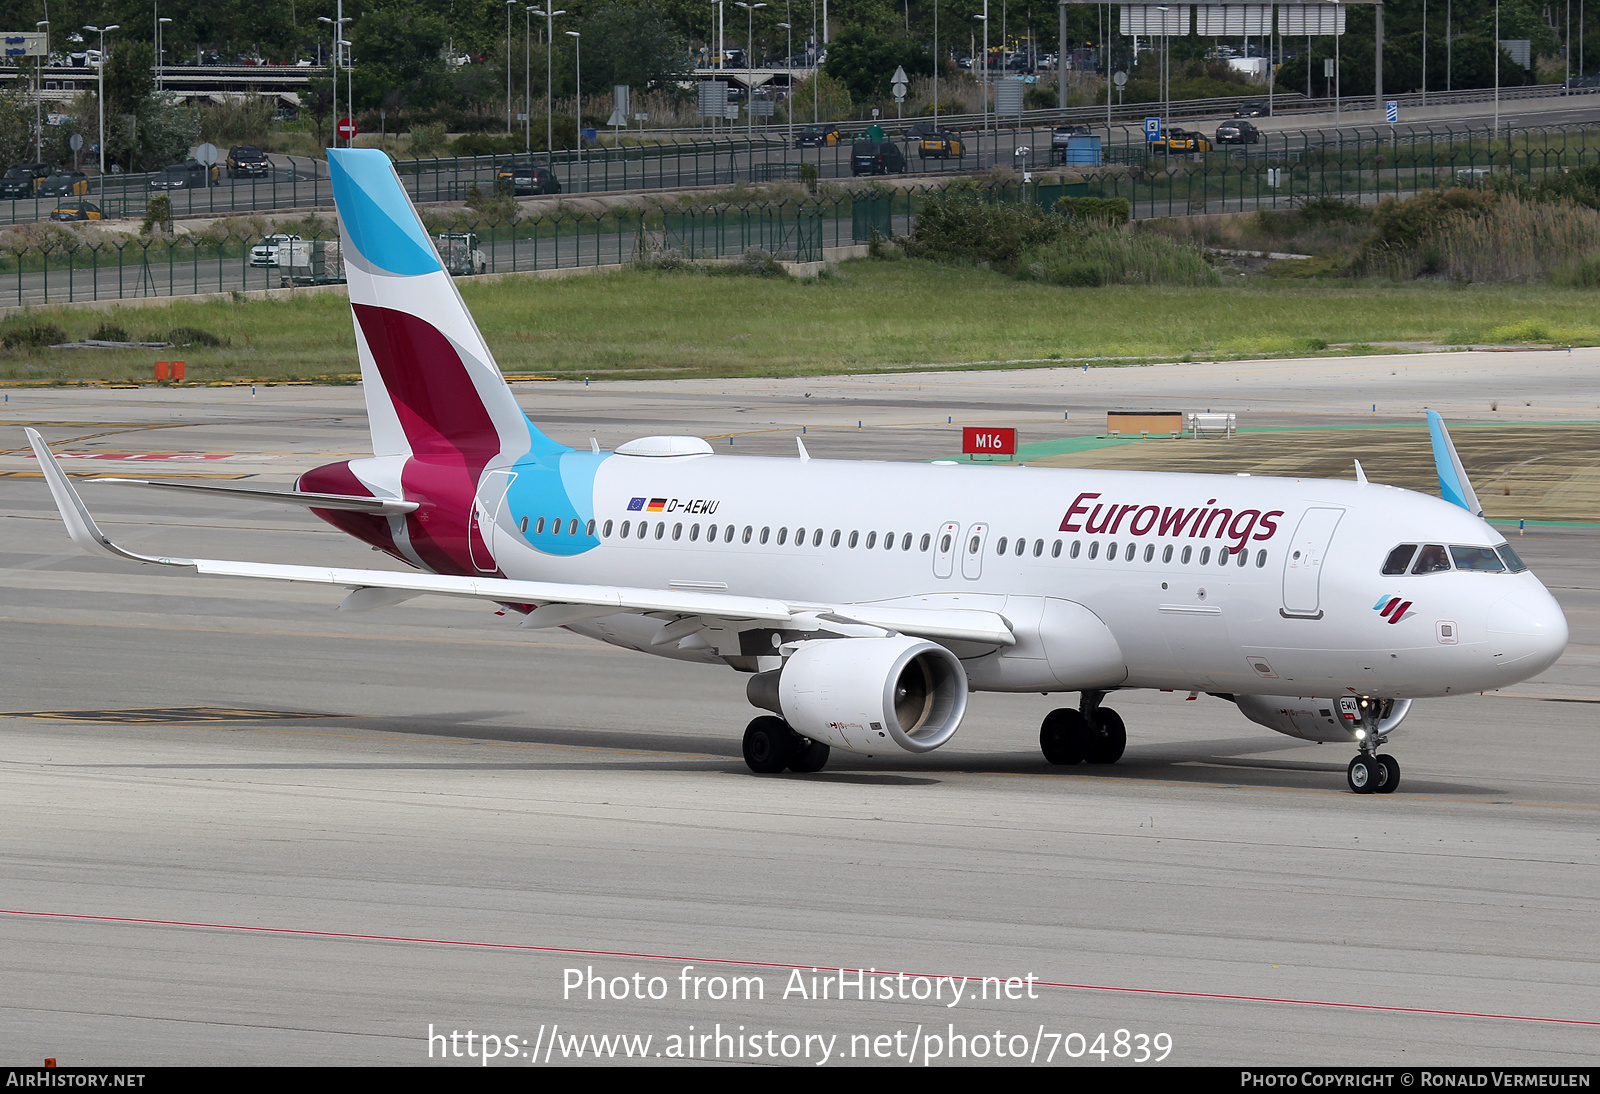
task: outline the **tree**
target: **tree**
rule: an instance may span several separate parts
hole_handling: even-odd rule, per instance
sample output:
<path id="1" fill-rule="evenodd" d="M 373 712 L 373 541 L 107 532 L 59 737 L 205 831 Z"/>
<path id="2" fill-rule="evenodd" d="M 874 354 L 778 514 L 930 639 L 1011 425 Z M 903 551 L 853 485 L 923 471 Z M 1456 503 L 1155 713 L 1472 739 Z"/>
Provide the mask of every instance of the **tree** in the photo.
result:
<path id="1" fill-rule="evenodd" d="M 903 67 L 909 76 L 932 75 L 932 58 L 920 43 L 908 37 L 883 34 L 873 30 L 851 27 L 838 33 L 829 48 L 825 68 L 828 74 L 843 83 L 855 101 L 885 100 L 891 96 L 890 80 L 897 67 Z"/>
<path id="2" fill-rule="evenodd" d="M 627 84 L 637 93 L 675 87 L 677 81 L 687 75 L 691 67 L 689 45 L 671 22 L 650 4 L 613 0 L 584 16 L 580 25 L 582 36 L 582 76 L 589 82 L 583 86 L 586 96 L 608 91 L 613 85 Z"/>
<path id="3" fill-rule="evenodd" d="M 352 72 L 356 104 L 365 109 L 377 107 L 426 109 L 435 105 L 444 94 L 447 75 L 443 53 L 450 36 L 448 23 L 444 16 L 398 4 L 369 11 L 354 25 L 352 39 L 356 64 Z"/>

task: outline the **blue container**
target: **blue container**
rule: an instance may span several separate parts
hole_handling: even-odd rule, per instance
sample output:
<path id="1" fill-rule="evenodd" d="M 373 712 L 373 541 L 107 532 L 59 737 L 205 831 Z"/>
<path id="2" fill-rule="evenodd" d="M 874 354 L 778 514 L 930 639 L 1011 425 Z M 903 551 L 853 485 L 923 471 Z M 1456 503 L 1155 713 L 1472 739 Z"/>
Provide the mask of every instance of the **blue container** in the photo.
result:
<path id="1" fill-rule="evenodd" d="M 1099 135 L 1076 134 L 1069 137 L 1064 162 L 1069 165 L 1102 165 L 1101 139 Z"/>

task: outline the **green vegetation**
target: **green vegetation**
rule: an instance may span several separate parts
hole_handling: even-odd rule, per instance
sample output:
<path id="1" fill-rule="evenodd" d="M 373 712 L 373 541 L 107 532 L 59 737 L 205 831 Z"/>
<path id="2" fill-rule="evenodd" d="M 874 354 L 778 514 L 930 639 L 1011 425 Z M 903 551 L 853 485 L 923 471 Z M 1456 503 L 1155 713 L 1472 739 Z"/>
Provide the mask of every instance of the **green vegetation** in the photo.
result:
<path id="1" fill-rule="evenodd" d="M 1593 291 L 1541 286 L 1458 286 L 1447 283 L 1306 285 L 1251 279 L 1224 286 L 1180 289 L 1133 286 L 1075 289 L 1016 279 L 992 269 L 904 260 L 846 262 L 831 279 L 723 278 L 644 269 L 562 279 L 463 280 L 461 290 L 502 367 L 509 374 L 638 378 L 791 375 L 1092 361 L 1106 363 L 1348 352 L 1347 346 L 1401 341 L 1457 345 L 1511 341 L 1600 344 Z M 236 378 L 287 379 L 348 376 L 357 370 L 348 303 L 338 293 L 308 293 L 271 301 L 229 301 L 91 310 L 56 308 L 0 322 L 0 378 L 13 380 L 150 379 L 152 363 L 177 351 L 51 350 L 49 343 L 86 337 L 102 323 L 118 325 L 140 340 L 178 340 L 176 328 L 197 327 L 225 344 L 208 348 L 192 338 L 182 352 L 190 381 L 213 382 Z"/>
<path id="2" fill-rule="evenodd" d="M 1218 281 L 1199 246 L 1153 233 L 1135 234 L 1124 230 L 1129 210 L 1125 199 L 1060 198 L 1050 212 L 1033 203 L 1000 203 L 978 189 L 955 186 L 926 200 L 912 235 L 902 243 L 907 255 L 947 263 L 983 263 L 1021 279 L 1072 287 L 1095 287 L 1109 285 L 1209 285 Z"/>

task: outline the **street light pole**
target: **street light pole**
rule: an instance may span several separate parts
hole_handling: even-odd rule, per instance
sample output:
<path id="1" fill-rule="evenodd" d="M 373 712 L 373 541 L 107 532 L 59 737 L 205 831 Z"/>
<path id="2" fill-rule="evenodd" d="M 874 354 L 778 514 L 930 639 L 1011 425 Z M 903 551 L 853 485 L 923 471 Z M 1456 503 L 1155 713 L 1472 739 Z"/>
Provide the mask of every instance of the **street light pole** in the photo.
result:
<path id="1" fill-rule="evenodd" d="M 555 10 L 552 5 L 550 10 L 528 9 L 534 14 L 547 18 L 547 162 L 553 167 L 553 17 L 567 13 L 564 9 Z"/>
<path id="2" fill-rule="evenodd" d="M 989 107 L 988 88 L 988 0 L 984 0 L 984 13 L 972 16 L 983 23 L 983 49 L 981 58 L 980 81 L 980 87 L 982 96 L 983 118 L 983 132 L 987 135 L 989 131 L 989 120 L 988 111 Z"/>
<path id="3" fill-rule="evenodd" d="M 109 32 L 119 29 L 119 25 L 114 24 L 103 28 L 87 26 L 83 29 L 99 35 L 99 51 L 97 104 L 99 117 L 99 180 L 100 198 L 103 208 L 105 200 L 104 186 L 105 168 L 104 125 L 104 71 L 106 63 L 105 42 L 105 35 Z"/>
<path id="4" fill-rule="evenodd" d="M 753 65 L 753 10 L 766 7 L 765 3 L 748 4 L 741 0 L 735 0 L 736 5 L 747 10 L 747 48 L 745 60 L 747 91 L 746 95 L 747 139 L 753 139 L 753 104 L 754 100 Z"/>
<path id="5" fill-rule="evenodd" d="M 575 60 L 575 107 L 577 138 L 577 165 L 581 173 L 583 159 L 583 141 L 581 111 L 581 33 L 574 31 L 568 31 L 564 33 L 574 38 Z"/>
<path id="6" fill-rule="evenodd" d="M 511 108 L 512 92 L 511 45 L 511 10 L 520 0 L 504 0 L 506 19 L 506 132 L 508 136 L 512 134 L 512 112 Z"/>
<path id="7" fill-rule="evenodd" d="M 171 23 L 172 19 L 163 16 L 157 20 L 157 87 L 158 91 L 164 90 L 164 33 L 165 25 Z"/>
<path id="8" fill-rule="evenodd" d="M 786 30 L 786 65 L 789 71 L 788 94 L 788 100 L 786 104 L 786 113 L 788 133 L 788 144 L 791 148 L 793 144 L 793 82 L 792 25 L 786 21 L 776 25 Z"/>
<path id="9" fill-rule="evenodd" d="M 42 28 L 45 34 L 45 54 L 35 59 L 35 91 L 36 125 L 34 147 L 34 158 L 36 162 L 42 161 L 42 68 L 49 59 L 48 38 L 49 20 L 36 21 L 36 30 Z"/>
<path id="10" fill-rule="evenodd" d="M 332 32 L 332 109 L 334 129 L 333 138 L 333 147 L 338 147 L 338 129 L 339 113 L 337 106 L 337 88 L 341 49 L 344 44 L 342 40 L 343 25 L 352 20 L 342 16 L 342 0 L 338 0 L 335 18 L 318 17 L 318 21 L 329 24 Z"/>

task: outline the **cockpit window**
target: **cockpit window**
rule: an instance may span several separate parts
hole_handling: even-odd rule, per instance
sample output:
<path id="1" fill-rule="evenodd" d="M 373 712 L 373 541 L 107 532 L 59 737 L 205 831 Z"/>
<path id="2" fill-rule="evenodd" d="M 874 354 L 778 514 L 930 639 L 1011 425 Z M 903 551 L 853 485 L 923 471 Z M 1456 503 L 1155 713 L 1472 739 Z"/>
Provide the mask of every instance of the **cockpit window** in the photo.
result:
<path id="1" fill-rule="evenodd" d="M 1382 575 L 1403 575 L 1418 547 L 1414 544 L 1403 544 L 1394 548 L 1388 556 L 1382 568 Z"/>
<path id="2" fill-rule="evenodd" d="M 1505 563 L 1509 571 L 1515 573 L 1525 572 L 1528 568 L 1508 543 L 1502 543 L 1496 548 L 1501 558 Z"/>
<path id="3" fill-rule="evenodd" d="M 1429 544 L 1422 547 L 1411 572 L 1415 574 L 1426 574 L 1447 571 L 1451 568 L 1448 553 L 1443 545 Z"/>
<path id="4" fill-rule="evenodd" d="M 1452 545 L 1450 551 L 1457 570 L 1480 572 L 1504 572 L 1505 566 L 1492 548 Z"/>

